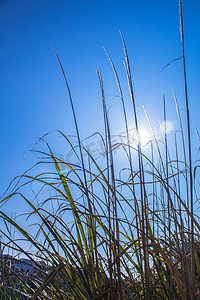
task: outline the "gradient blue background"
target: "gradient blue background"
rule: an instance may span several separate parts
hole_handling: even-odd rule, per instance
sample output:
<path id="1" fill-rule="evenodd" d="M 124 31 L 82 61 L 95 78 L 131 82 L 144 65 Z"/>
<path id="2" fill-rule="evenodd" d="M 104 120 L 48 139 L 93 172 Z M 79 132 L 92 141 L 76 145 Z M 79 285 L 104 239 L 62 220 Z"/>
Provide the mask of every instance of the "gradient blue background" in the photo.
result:
<path id="1" fill-rule="evenodd" d="M 162 94 L 166 95 L 168 114 L 168 119 L 174 121 L 176 127 L 175 107 L 171 87 L 175 90 L 181 110 L 184 116 L 184 94 L 182 66 L 181 61 L 176 62 L 162 72 L 161 69 L 169 62 L 181 56 L 181 45 L 179 27 L 179 9 L 178 0 L 161 1 L 157 0 L 148 1 L 86 0 L 0 0 L 0 97 L 1 103 L 0 118 L 1 126 L 0 130 L 1 142 L 0 154 L 1 176 L 1 195 L 13 177 L 22 173 L 32 164 L 31 154 L 24 156 L 24 152 L 32 148 L 38 137 L 52 130 L 60 129 L 67 134 L 75 133 L 71 110 L 63 78 L 57 61 L 50 45 L 53 45 L 58 53 L 67 75 L 73 98 L 82 139 L 102 127 L 101 94 L 96 73 L 99 62 L 103 75 L 108 105 L 112 107 L 112 129 L 121 132 L 119 102 L 113 95 L 118 95 L 113 74 L 102 46 L 104 46 L 111 56 L 121 77 L 123 87 L 127 90 L 127 86 L 123 63 L 124 55 L 119 30 L 123 32 L 127 45 L 132 71 L 138 115 L 142 123 L 145 118 L 141 105 L 145 105 L 154 124 L 158 124 L 158 120 L 162 120 Z M 200 128 L 200 120 L 199 116 L 200 104 L 199 98 L 200 92 L 199 80 L 200 76 L 200 36 L 199 32 L 200 24 L 200 0 L 183 1 L 185 37 L 185 43 L 190 109 L 190 113 L 198 128 Z M 131 103 L 126 90 L 127 106 Z M 54 140 L 58 145 L 60 140 Z"/>

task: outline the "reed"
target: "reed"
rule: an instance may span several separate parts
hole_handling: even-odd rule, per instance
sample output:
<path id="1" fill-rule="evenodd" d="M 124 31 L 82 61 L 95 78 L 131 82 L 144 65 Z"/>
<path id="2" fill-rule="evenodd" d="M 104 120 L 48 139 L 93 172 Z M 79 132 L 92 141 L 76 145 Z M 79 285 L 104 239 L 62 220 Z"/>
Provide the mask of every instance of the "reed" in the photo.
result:
<path id="1" fill-rule="evenodd" d="M 102 73 L 99 67 L 97 72 L 102 100 L 102 107 L 104 127 L 104 134 L 97 132 L 88 139 L 101 140 L 105 159 L 98 157 L 87 148 L 81 139 L 73 100 L 65 72 L 57 52 L 53 49 L 64 77 L 75 123 L 77 141 L 75 145 L 63 132 L 57 131 L 57 135 L 61 136 L 70 154 L 70 160 L 55 154 L 53 146 L 48 143 L 48 133 L 40 139 L 32 152 L 39 154 L 38 162 L 28 171 L 14 179 L 7 192 L 1 199 L 1 216 L 2 226 L 0 230 L 2 237 L 0 241 L 1 261 L 1 282 L 0 289 L 1 299 L 139 299 L 198 299 L 200 295 L 200 253 L 199 216 L 194 213 L 194 207 L 198 206 L 199 198 L 194 186 L 198 179 L 198 165 L 192 156 L 189 113 L 184 46 L 184 39 L 182 1 L 180 1 L 181 28 L 187 127 L 187 133 L 184 132 L 177 99 L 173 91 L 180 133 L 174 133 L 174 145 L 169 144 L 167 133 L 167 119 L 166 100 L 163 95 L 163 115 L 164 129 L 162 142 L 157 138 L 148 113 L 144 106 L 144 111 L 153 135 L 146 148 L 141 146 L 140 127 L 137 116 L 137 100 L 134 96 L 132 77 L 127 48 L 123 36 L 120 31 L 125 57 L 124 64 L 133 112 L 133 118 L 138 139 L 132 142 L 126 110 L 126 102 L 117 71 L 111 58 L 107 53 L 116 81 L 122 106 L 122 115 L 124 119 L 125 137 L 123 142 L 113 143 Z M 22 270 L 16 270 L 5 263 L 3 256 L 10 248 L 16 257 L 20 255 L 34 263 L 36 272 L 30 276 Z M 28 208 L 26 212 L 22 211 L 22 215 L 13 219 L 3 209 L 13 199 L 20 199 Z M 114 155 L 115 150 L 119 151 L 124 167 L 119 170 L 119 165 Z M 41 168 L 48 170 L 41 172 Z M 198 140 L 198 131 L 195 126 Z"/>

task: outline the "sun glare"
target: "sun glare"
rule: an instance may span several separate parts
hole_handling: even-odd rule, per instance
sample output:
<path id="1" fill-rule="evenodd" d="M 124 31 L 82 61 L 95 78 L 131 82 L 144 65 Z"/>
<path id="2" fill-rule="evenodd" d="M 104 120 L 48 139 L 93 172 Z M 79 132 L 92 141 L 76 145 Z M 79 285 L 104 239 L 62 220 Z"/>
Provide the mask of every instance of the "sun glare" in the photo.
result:
<path id="1" fill-rule="evenodd" d="M 141 145 L 142 147 L 146 145 L 150 140 L 150 135 L 148 131 L 146 130 L 148 129 L 142 128 L 139 130 L 139 134 Z"/>
<path id="2" fill-rule="evenodd" d="M 149 142 L 151 138 L 150 139 L 150 134 L 148 130 L 145 128 L 143 127 L 139 129 L 139 132 L 138 132 L 135 130 L 132 131 L 130 135 L 130 137 L 132 141 L 132 143 L 136 144 L 137 146 L 139 142 L 139 140 L 142 147 L 143 147 Z"/>
<path id="3" fill-rule="evenodd" d="M 165 127 L 166 129 L 166 133 L 169 133 L 173 131 L 174 130 L 174 126 L 172 121 L 166 120 L 166 122 L 162 122 L 160 125 L 160 129 L 163 134 L 165 131 Z"/>

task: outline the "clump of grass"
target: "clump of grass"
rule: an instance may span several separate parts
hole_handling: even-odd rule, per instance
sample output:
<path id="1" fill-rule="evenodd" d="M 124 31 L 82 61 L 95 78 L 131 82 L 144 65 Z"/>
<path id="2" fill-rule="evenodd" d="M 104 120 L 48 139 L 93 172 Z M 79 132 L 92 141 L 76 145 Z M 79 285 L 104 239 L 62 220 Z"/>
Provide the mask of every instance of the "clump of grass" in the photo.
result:
<path id="1" fill-rule="evenodd" d="M 118 75 L 110 56 L 108 55 L 116 80 L 121 100 L 127 141 L 113 144 L 101 69 L 97 70 L 102 100 L 104 128 L 104 134 L 96 133 L 91 138 L 99 138 L 103 144 L 105 160 L 99 159 L 90 152 L 81 140 L 72 97 L 64 70 L 56 51 L 54 50 L 64 77 L 72 109 L 77 135 L 77 145 L 74 145 L 64 133 L 57 132 L 64 140 L 71 157 L 79 163 L 74 163 L 55 154 L 45 135 L 38 143 L 46 145 L 46 150 L 34 150 L 40 157 L 37 164 L 31 169 L 13 181 L 10 193 L 2 199 L 1 218 L 5 226 L 0 229 L 1 233 L 5 238 L 1 240 L 1 282 L 0 291 L 2 299 L 156 299 L 198 299 L 200 291 L 200 266 L 199 217 L 194 212 L 194 205 L 198 205 L 198 198 L 194 183 L 198 183 L 197 172 L 198 165 L 192 167 L 189 115 L 183 34 L 182 2 L 180 1 L 182 41 L 187 115 L 187 132 L 188 142 L 186 142 L 177 100 L 174 94 L 181 135 L 174 134 L 174 147 L 171 154 L 165 124 L 162 141 L 157 139 L 146 108 L 144 110 L 152 132 L 152 139 L 149 143 L 150 148 L 147 152 L 142 148 L 139 135 L 140 127 L 137 118 L 137 112 L 127 48 L 121 33 L 125 56 L 125 68 L 133 109 L 133 117 L 138 138 L 137 143 L 132 143 L 126 110 L 125 100 Z M 38 273 L 29 280 L 23 272 L 18 273 L 6 265 L 2 255 L 11 248 L 15 255 L 23 255 L 35 263 Z M 26 203 L 27 211 L 22 213 L 21 219 L 14 219 L 4 212 L 3 205 L 19 197 Z M 122 169 L 118 171 L 118 164 L 113 154 L 117 148 L 124 163 Z M 164 124 L 167 123 L 165 97 L 163 97 Z M 19 232 L 13 237 L 12 228 Z M 42 166 L 45 171 L 37 171 Z M 26 228 L 21 224 L 27 224 Z M 32 191 L 33 197 L 29 196 Z"/>

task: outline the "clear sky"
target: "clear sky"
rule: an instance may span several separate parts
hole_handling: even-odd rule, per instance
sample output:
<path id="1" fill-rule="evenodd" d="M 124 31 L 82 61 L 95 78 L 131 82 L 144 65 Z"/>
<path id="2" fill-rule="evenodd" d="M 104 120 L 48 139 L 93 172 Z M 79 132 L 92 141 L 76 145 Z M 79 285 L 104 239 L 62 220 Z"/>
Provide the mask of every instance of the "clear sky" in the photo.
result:
<path id="1" fill-rule="evenodd" d="M 113 74 L 103 48 L 104 46 L 111 56 L 120 74 L 123 86 L 127 88 L 123 63 L 124 56 L 119 30 L 120 28 L 125 38 L 131 63 L 137 108 L 139 117 L 143 121 L 145 117 L 141 105 L 145 105 L 154 124 L 158 124 L 158 120 L 162 120 L 162 94 L 166 95 L 168 118 L 176 124 L 175 117 L 175 109 L 171 86 L 175 90 L 182 112 L 185 108 L 183 96 L 183 77 L 181 61 L 177 61 L 162 72 L 160 71 L 167 63 L 181 56 L 181 47 L 179 27 L 179 9 L 178 0 L 161 1 L 157 0 L 146 1 L 126 0 L 83 0 L 0 0 L 0 99 L 1 103 L 0 118 L 1 125 L 0 130 L 1 140 L 0 153 L 1 175 L 1 195 L 5 190 L 12 178 L 26 170 L 32 163 L 31 155 L 23 153 L 32 148 L 38 137 L 52 130 L 60 129 L 67 134 L 74 134 L 74 125 L 70 106 L 63 78 L 56 59 L 51 47 L 52 44 L 58 53 L 65 69 L 71 90 L 78 119 L 81 137 L 84 138 L 100 128 L 102 120 L 101 101 L 101 94 L 96 73 L 96 69 L 99 63 L 102 70 L 108 104 L 111 108 L 112 123 L 117 133 L 124 130 L 119 125 L 119 100 L 113 96 L 118 94 Z M 200 110 L 200 87 L 199 83 L 200 75 L 200 0 L 183 0 L 186 58 L 190 107 L 190 113 L 198 128 L 200 128 L 199 114 Z M 130 101 L 127 91 L 127 106 Z"/>

